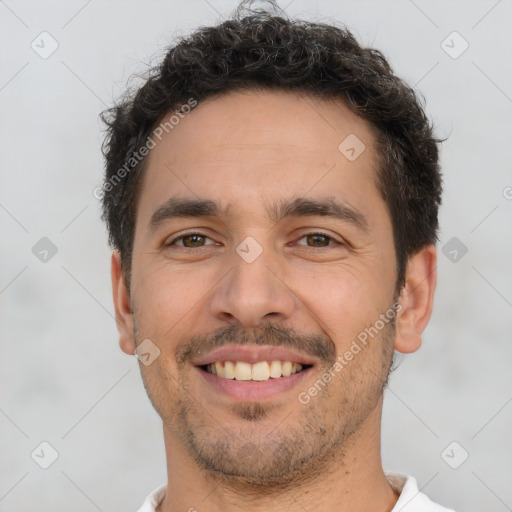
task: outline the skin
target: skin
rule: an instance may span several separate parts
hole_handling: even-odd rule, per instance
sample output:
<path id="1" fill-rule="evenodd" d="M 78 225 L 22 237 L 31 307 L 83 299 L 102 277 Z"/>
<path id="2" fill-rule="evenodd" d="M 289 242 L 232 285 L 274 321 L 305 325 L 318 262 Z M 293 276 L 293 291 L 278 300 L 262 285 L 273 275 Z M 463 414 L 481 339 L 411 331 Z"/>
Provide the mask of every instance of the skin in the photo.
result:
<path id="1" fill-rule="evenodd" d="M 161 354 L 141 371 L 149 397 L 162 419 L 168 467 L 168 492 L 159 510 L 166 512 L 195 509 L 199 511 L 263 510 L 390 511 L 398 498 L 384 476 L 380 455 L 380 427 L 383 390 L 394 350 L 405 353 L 416 351 L 431 314 L 436 278 L 436 248 L 428 245 L 408 261 L 405 286 L 397 298 L 400 307 L 393 324 L 388 324 L 305 405 L 297 399 L 297 394 L 310 388 L 348 350 L 357 335 L 373 324 L 395 303 L 396 261 L 390 215 L 376 186 L 377 158 L 373 128 L 341 103 L 287 92 L 256 90 L 227 94 L 201 103 L 151 150 L 138 201 L 130 291 L 126 287 L 117 250 L 112 255 L 113 295 L 122 351 L 132 355 L 140 341 L 150 338 Z M 265 400 L 240 402 L 219 393 L 207 384 L 190 361 L 196 353 L 242 339 L 246 342 L 296 348 L 313 359 L 314 365 L 297 387 Z M 267 205 L 300 197 L 335 200 L 358 210 L 366 220 L 366 231 L 345 220 L 318 215 L 285 217 L 277 222 L 268 215 Z M 154 231 L 148 227 L 152 214 L 171 197 L 215 200 L 224 211 L 219 217 L 175 218 L 162 221 Z M 355 161 L 349 161 L 337 147 L 350 134 L 355 134 L 367 147 Z M 250 235 L 264 251 L 254 262 L 248 264 L 235 250 Z M 193 232 L 204 236 L 177 239 Z M 320 231 L 324 237 L 306 236 Z"/>

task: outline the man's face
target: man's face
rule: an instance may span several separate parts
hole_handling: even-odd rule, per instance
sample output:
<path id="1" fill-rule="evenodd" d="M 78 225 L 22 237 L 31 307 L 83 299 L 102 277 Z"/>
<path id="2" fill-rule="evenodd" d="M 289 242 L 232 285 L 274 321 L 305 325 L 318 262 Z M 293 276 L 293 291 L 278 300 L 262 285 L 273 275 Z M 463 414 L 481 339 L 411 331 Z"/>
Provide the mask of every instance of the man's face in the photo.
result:
<path id="1" fill-rule="evenodd" d="M 338 103 L 282 92 L 231 93 L 200 104 L 152 149 L 139 197 L 133 255 L 131 298 L 136 344 L 149 338 L 161 353 L 150 365 L 140 365 L 148 395 L 163 420 L 167 436 L 201 467 L 258 483 L 281 482 L 291 477 L 293 471 L 319 468 L 331 452 L 339 454 L 358 430 L 376 419 L 393 352 L 393 326 L 389 322 L 336 371 L 331 371 L 338 355 L 341 359 L 361 333 L 372 326 L 393 306 L 396 275 L 391 219 L 376 186 L 377 161 L 374 136 L 369 124 Z M 228 379 L 209 373 L 207 363 L 238 361 L 237 375 L 265 379 L 273 361 L 303 362 L 303 372 L 261 381 Z M 358 157 L 362 145 L 342 153 L 337 147 L 352 133 L 366 146 Z M 207 205 L 184 208 L 184 201 L 208 201 Z M 286 366 L 273 363 L 273 370 L 288 373 Z M 317 392 L 307 392 L 316 382 Z"/>

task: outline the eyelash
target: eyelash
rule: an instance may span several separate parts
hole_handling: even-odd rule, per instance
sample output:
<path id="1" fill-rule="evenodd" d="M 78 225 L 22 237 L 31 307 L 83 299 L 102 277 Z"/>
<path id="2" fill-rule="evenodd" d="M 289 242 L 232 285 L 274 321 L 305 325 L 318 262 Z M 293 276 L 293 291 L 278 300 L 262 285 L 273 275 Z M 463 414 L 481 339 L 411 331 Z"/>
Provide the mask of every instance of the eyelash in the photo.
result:
<path id="1" fill-rule="evenodd" d="M 326 238 L 331 242 L 334 242 L 335 246 L 343 246 L 347 244 L 337 240 L 332 236 L 322 232 L 315 232 L 317 231 L 307 233 L 301 236 L 298 240 L 301 240 L 306 237 L 319 235 Z M 194 235 L 203 237 L 212 240 L 209 236 L 205 234 L 200 232 L 194 231 L 195 232 L 186 233 L 175 238 L 170 242 L 164 245 L 167 247 L 171 247 L 175 245 L 177 241 L 183 240 L 184 238 L 194 236 Z M 200 249 L 208 246 L 200 246 L 196 248 L 186 247 L 181 245 L 177 247 L 179 247 L 183 250 L 195 252 L 198 249 Z M 318 247 L 303 245 L 307 249 L 327 249 L 332 246 Z M 214 244 L 208 244 L 211 245 L 216 245 Z"/>
<path id="2" fill-rule="evenodd" d="M 164 246 L 168 247 L 173 246 L 177 241 L 182 240 L 187 237 L 198 236 L 202 236 L 200 237 L 211 239 L 210 237 L 203 233 L 194 231 L 195 232 L 186 233 L 175 238 Z M 197 249 L 183 246 L 178 246 L 181 248 L 185 250 L 191 250 L 193 251 Z M 201 246 L 197 248 L 203 248 L 206 246 Z M 211 244 L 209 245 L 213 245 L 215 244 Z"/>

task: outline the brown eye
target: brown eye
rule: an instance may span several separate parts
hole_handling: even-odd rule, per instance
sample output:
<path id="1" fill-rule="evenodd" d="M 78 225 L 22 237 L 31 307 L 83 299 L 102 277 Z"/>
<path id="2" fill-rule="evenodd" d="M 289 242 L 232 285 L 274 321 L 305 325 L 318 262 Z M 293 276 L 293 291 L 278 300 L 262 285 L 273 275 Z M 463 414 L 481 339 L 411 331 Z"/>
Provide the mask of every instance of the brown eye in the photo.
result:
<path id="1" fill-rule="evenodd" d="M 331 242 L 337 243 L 333 238 L 329 236 L 322 233 L 311 233 L 304 236 L 299 239 L 298 245 L 305 245 L 309 247 L 318 248 L 322 248 L 331 246 Z M 300 243 L 301 240 L 305 240 L 307 243 Z"/>
<path id="2" fill-rule="evenodd" d="M 328 246 L 330 242 L 330 238 L 324 235 L 318 234 L 312 234 L 314 235 L 309 235 L 306 237 L 308 245 L 316 247 L 324 247 Z"/>
<path id="3" fill-rule="evenodd" d="M 199 247 L 204 245 L 205 237 L 201 235 L 193 234 L 194 235 L 189 235 L 182 237 L 184 247 Z"/>
<path id="4" fill-rule="evenodd" d="M 198 233 L 190 233 L 176 238 L 167 244 L 167 246 L 178 246 L 189 249 L 198 248 L 203 247 L 207 245 L 212 245 L 212 243 L 207 243 L 207 240 L 212 240 L 205 235 Z"/>

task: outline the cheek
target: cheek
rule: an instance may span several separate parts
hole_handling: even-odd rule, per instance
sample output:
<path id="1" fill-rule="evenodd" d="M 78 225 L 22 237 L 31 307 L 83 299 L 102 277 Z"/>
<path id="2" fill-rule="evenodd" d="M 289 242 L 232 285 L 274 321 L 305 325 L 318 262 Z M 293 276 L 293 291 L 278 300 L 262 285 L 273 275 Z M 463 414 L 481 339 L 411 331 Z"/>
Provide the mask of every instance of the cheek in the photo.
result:
<path id="1" fill-rule="evenodd" d="M 312 273 L 300 272 L 295 277 L 294 285 L 290 286 L 304 310 L 304 314 L 308 316 L 315 322 L 337 343 L 347 343 L 365 327 L 379 317 L 379 306 L 385 302 L 382 297 L 383 290 L 370 281 L 367 271 L 346 265 L 340 265 L 336 270 L 331 269 Z"/>
<path id="2" fill-rule="evenodd" d="M 145 330 L 142 334 L 146 337 L 152 336 L 156 339 L 168 339 L 169 335 L 173 336 L 181 330 L 186 323 L 188 317 L 193 315 L 194 308 L 199 306 L 209 288 L 205 276 L 200 273 L 178 270 L 171 270 L 163 268 L 156 268 L 151 271 L 147 271 L 138 281 L 136 300 L 137 300 L 137 318 L 140 328 Z"/>

